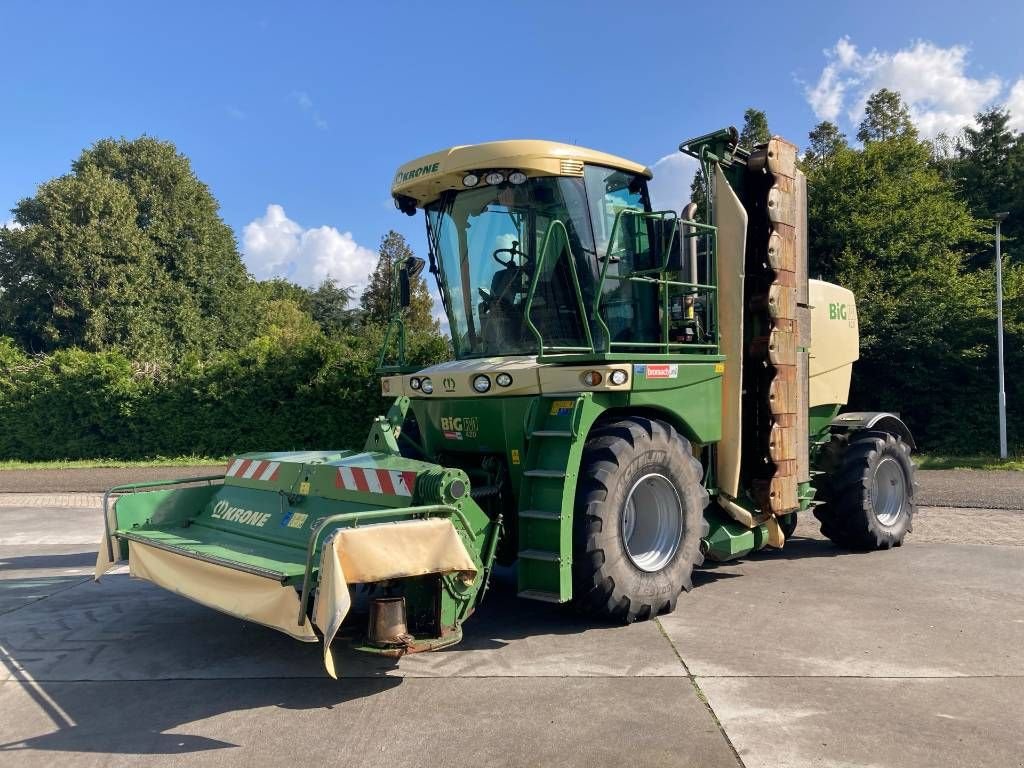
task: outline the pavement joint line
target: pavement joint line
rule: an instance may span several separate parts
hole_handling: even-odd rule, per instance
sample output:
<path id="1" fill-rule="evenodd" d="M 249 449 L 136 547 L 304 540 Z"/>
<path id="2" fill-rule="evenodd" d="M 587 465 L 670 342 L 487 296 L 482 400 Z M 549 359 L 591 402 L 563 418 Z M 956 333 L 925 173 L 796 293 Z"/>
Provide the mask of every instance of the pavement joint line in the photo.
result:
<path id="1" fill-rule="evenodd" d="M 36 604 L 55 595 L 74 588 L 93 579 L 91 576 L 82 576 L 80 580 L 68 585 L 55 590 L 47 594 L 34 599 L 29 602 L 4 611 L 0 612 L 0 616 L 5 616 Z"/>
<path id="2" fill-rule="evenodd" d="M 960 680 L 983 679 L 1024 679 L 1024 674 L 961 674 L 939 675 L 866 675 L 836 674 L 832 675 L 822 674 L 813 675 L 807 674 L 782 674 L 766 675 L 760 674 L 738 675 L 703 675 L 697 674 L 696 678 L 707 679 L 847 679 L 880 680 Z"/>
<path id="3" fill-rule="evenodd" d="M 451 676 L 433 675 L 362 675 L 342 676 L 336 681 L 326 676 L 287 676 L 283 675 L 265 676 L 215 677 L 180 677 L 101 679 L 78 678 L 68 679 L 32 677 L 31 682 L 58 684 L 172 683 L 183 682 L 201 682 L 218 683 L 242 681 L 320 681 L 333 684 L 344 684 L 345 680 L 357 681 L 374 680 L 389 681 L 400 680 L 434 681 L 467 680 L 486 680 L 490 679 L 505 680 L 559 679 L 590 680 L 679 680 L 684 678 L 676 675 L 507 675 L 485 674 L 483 675 L 455 675 Z M 0 685 L 7 683 L 19 684 L 26 681 L 11 677 L 0 681 Z"/>
<path id="4" fill-rule="evenodd" d="M 745 764 L 723 724 L 715 712 L 708 698 L 693 675 L 678 649 L 658 618 L 654 618 L 654 622 L 676 656 L 697 696 L 704 705 L 735 759 L 740 768 L 745 768 Z"/>
<path id="5" fill-rule="evenodd" d="M 679 680 L 681 676 L 671 675 L 504 675 L 495 674 L 443 676 L 439 675 L 354 675 L 341 677 L 337 682 L 342 684 L 347 680 L 418 680 L 427 681 L 464 679 L 468 680 L 561 679 L 586 680 Z M 59 684 L 169 683 L 186 682 L 267 681 L 329 681 L 328 677 L 275 675 L 271 676 L 181 677 L 101 679 L 32 677 L 31 682 Z M 765 675 L 705 676 L 697 675 L 694 679 L 724 679 L 728 680 L 769 679 L 877 680 L 881 681 L 902 680 L 944 680 L 948 681 L 986 679 L 1024 679 L 1024 675 L 992 675 L 934 676 L 800 675 Z M 19 684 L 26 681 L 11 677 L 0 681 L 0 685 L 7 683 Z M 705 696 L 701 699 L 707 704 Z"/>

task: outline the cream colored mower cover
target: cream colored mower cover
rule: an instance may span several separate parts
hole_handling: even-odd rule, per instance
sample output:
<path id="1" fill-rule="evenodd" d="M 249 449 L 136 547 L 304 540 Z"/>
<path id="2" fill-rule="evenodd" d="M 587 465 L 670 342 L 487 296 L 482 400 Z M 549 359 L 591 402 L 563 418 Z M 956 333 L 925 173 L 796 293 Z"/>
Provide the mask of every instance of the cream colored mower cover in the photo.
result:
<path id="1" fill-rule="evenodd" d="M 746 248 L 747 214 L 720 167 L 716 163 L 714 177 L 714 223 L 718 228 L 718 282 L 720 341 L 720 352 L 726 356 L 725 370 L 722 377 L 722 437 L 717 447 L 717 475 L 720 491 L 730 499 L 719 496 L 721 503 L 739 496 L 741 451 L 742 445 L 742 398 L 744 261 Z M 734 518 L 742 508 L 734 505 L 721 504 Z M 748 512 L 740 522 L 753 525 Z"/>
<path id="2" fill-rule="evenodd" d="M 848 400 L 853 364 L 859 357 L 859 329 L 854 294 L 846 288 L 812 278 L 809 282 L 809 302 L 811 306 L 811 340 L 809 366 L 809 407 L 846 404 Z"/>
<path id="3" fill-rule="evenodd" d="M 465 582 L 472 583 L 477 574 L 477 567 L 451 522 L 446 519 L 434 518 L 338 529 L 325 540 L 321 553 L 320 576 L 313 614 L 314 622 L 323 634 L 325 668 L 333 679 L 338 677 L 330 646 L 351 606 L 348 584 L 369 583 L 436 573 L 458 573 Z M 216 610 L 275 629 L 303 642 L 317 642 L 318 638 L 309 621 L 298 626 L 299 597 L 295 588 L 271 579 L 129 540 L 129 567 L 131 576 L 143 579 Z M 108 559 L 105 538 L 101 543 L 97 557 L 96 580 L 116 564 Z"/>
<path id="4" fill-rule="evenodd" d="M 466 583 L 472 583 L 477 573 L 476 566 L 451 522 L 446 519 L 427 519 L 338 529 L 326 539 L 322 548 L 319 587 L 314 607 L 314 621 L 324 634 L 324 665 L 331 677 L 337 679 L 336 668 L 330 646 L 351 606 L 348 583 L 366 583 L 438 573 L 458 573 Z"/>

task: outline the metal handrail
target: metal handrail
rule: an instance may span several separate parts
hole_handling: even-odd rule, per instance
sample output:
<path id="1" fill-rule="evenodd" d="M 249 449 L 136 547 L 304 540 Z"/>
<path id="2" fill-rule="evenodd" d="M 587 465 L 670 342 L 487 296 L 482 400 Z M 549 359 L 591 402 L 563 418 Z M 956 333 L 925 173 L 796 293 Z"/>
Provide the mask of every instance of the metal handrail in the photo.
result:
<path id="1" fill-rule="evenodd" d="M 103 493 L 103 511 L 105 539 L 110 560 L 114 563 L 114 554 L 112 545 L 110 540 L 112 535 L 109 523 L 109 499 L 112 494 L 127 491 L 133 491 L 144 488 L 151 488 L 203 482 L 210 484 L 216 480 L 222 480 L 226 477 L 222 474 L 178 479 L 132 483 L 113 486 Z M 114 508 L 115 516 L 115 530 L 116 528 L 116 503 Z"/>
<path id="2" fill-rule="evenodd" d="M 406 364 L 405 355 L 406 331 L 402 310 L 399 306 L 398 296 L 399 288 L 399 275 L 402 268 L 402 260 L 397 260 L 392 269 L 393 273 L 392 288 L 389 304 L 389 312 L 390 318 L 386 330 L 377 371 L 380 373 L 403 370 Z M 397 362 L 393 365 L 386 365 L 385 363 L 392 334 L 392 329 L 397 325 L 398 329 L 397 346 Z"/>
<path id="3" fill-rule="evenodd" d="M 656 347 L 664 349 L 666 354 L 674 347 L 693 349 L 718 349 L 718 343 L 708 344 L 674 343 L 669 341 L 670 300 L 668 286 L 674 286 L 717 293 L 718 286 L 693 282 L 669 280 L 663 276 L 668 270 L 672 255 L 671 244 L 682 223 L 688 229 L 680 235 L 684 240 L 705 235 L 712 239 L 712 247 L 708 250 L 714 252 L 714 241 L 717 236 L 717 227 L 699 222 L 679 219 L 674 211 L 649 212 L 632 209 L 621 209 L 617 213 L 610 233 L 607 250 L 603 262 L 594 301 L 593 311 L 595 319 L 601 326 L 604 333 L 604 352 L 610 352 L 613 347 Z M 601 306 L 605 282 L 608 278 L 622 281 L 641 282 L 658 285 L 662 296 L 662 341 L 654 343 L 648 342 L 612 342 L 609 329 L 601 313 Z M 658 219 L 663 221 L 670 216 L 672 231 L 663 236 L 663 249 L 658 266 L 643 270 L 638 270 L 625 275 L 608 275 L 608 267 L 612 263 L 611 252 L 623 216 L 635 216 L 644 219 Z"/>
<path id="4" fill-rule="evenodd" d="M 561 220 L 555 219 L 549 226 L 544 239 L 540 253 L 535 265 L 533 276 L 524 306 L 524 316 L 528 328 L 534 335 L 537 340 L 539 349 L 538 356 L 542 358 L 544 351 L 544 344 L 542 335 L 533 322 L 531 316 L 533 302 L 536 290 L 556 225 L 564 232 L 565 244 L 565 251 L 568 255 L 568 259 L 573 282 L 573 286 L 580 317 L 584 330 L 588 347 L 574 347 L 565 349 L 593 352 L 595 348 L 587 317 L 586 309 L 570 244 L 567 228 Z M 564 348 L 552 347 L 553 351 Z"/>
<path id="5" fill-rule="evenodd" d="M 420 515 L 442 514 L 457 517 L 471 542 L 476 538 L 465 515 L 458 509 L 449 505 L 427 505 L 425 506 L 340 513 L 323 518 L 311 533 L 307 548 L 305 569 L 299 605 L 298 626 L 305 625 L 305 608 L 309 597 L 314 555 L 316 548 L 325 529 L 336 523 L 351 521 L 357 523 L 365 520 L 398 517 L 414 517 Z"/>

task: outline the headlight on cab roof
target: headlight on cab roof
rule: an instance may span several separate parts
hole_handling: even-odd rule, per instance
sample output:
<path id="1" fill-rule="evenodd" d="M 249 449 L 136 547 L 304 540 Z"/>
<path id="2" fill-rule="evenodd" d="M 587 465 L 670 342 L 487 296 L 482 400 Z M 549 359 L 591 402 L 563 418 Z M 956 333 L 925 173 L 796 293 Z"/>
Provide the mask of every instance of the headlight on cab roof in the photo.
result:
<path id="1" fill-rule="evenodd" d="M 473 389 L 479 393 L 486 393 L 491 387 L 490 379 L 486 375 L 480 374 L 473 379 Z"/>

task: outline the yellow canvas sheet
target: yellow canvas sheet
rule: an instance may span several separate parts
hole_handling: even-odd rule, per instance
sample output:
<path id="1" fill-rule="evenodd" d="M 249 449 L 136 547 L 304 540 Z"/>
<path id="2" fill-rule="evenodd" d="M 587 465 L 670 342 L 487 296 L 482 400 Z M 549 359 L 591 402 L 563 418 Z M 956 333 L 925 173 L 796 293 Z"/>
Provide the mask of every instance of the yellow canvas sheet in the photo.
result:
<path id="1" fill-rule="evenodd" d="M 331 677 L 338 678 L 330 646 L 351 606 L 348 585 L 352 583 L 366 583 L 436 573 L 457 573 L 469 584 L 476 578 L 477 568 L 451 522 L 446 519 L 427 519 L 338 529 L 327 538 L 322 546 L 319 585 L 314 610 L 314 621 L 324 634 L 324 665 Z"/>
<path id="2" fill-rule="evenodd" d="M 118 544 L 115 538 L 104 535 L 98 547 L 97 560 L 94 573 L 94 580 L 98 582 L 103 575 L 112 568 L 117 565 L 117 562 L 111 559 L 110 554 L 111 549 L 115 554 L 115 558 L 118 554 Z"/>
<path id="3" fill-rule="evenodd" d="M 294 586 L 285 586 L 274 580 L 159 549 L 134 541 L 129 541 L 129 567 L 132 576 L 144 579 L 201 604 L 240 618 L 273 628 L 303 642 L 318 642 L 318 637 L 308 621 L 300 627 L 297 622 L 299 611 L 299 598 Z"/>
<path id="4" fill-rule="evenodd" d="M 744 308 L 743 304 L 745 244 L 748 216 L 741 202 L 729 184 L 719 165 L 715 164 L 714 195 L 714 223 L 718 228 L 718 282 L 720 350 L 726 359 L 722 383 L 722 437 L 717 447 L 717 478 L 720 490 L 731 498 L 739 497 L 741 445 L 741 417 Z"/>

